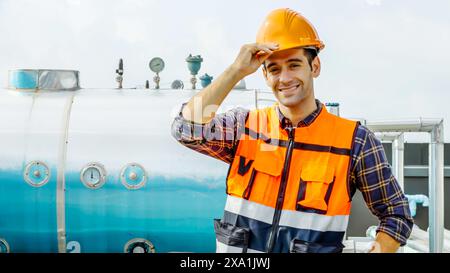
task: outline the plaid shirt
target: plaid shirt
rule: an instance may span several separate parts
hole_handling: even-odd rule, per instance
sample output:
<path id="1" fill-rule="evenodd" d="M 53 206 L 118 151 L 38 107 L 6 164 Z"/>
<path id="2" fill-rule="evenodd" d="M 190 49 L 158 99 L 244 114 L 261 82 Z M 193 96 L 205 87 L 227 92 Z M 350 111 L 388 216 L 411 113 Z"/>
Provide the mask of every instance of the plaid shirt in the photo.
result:
<path id="1" fill-rule="evenodd" d="M 359 188 L 369 209 L 380 221 L 377 231 L 381 231 L 391 236 L 403 246 L 406 242 L 411 232 L 413 224 L 408 202 L 392 172 L 381 143 L 371 131 L 362 125 L 358 125 L 351 154 L 351 167 L 352 194 Z M 242 108 L 235 108 L 227 112 L 216 115 L 208 124 L 199 124 L 186 120 L 182 116 L 181 111 L 172 124 L 172 135 L 183 145 L 196 151 L 228 163 L 232 162 L 234 156 L 233 152 L 237 137 L 245 127 L 245 123 L 249 110 Z M 299 122 L 298 127 L 309 126 L 319 114 L 323 104 L 316 99 L 317 109 L 303 120 Z M 278 113 L 282 128 L 292 125 L 291 121 L 285 118 L 277 106 Z"/>

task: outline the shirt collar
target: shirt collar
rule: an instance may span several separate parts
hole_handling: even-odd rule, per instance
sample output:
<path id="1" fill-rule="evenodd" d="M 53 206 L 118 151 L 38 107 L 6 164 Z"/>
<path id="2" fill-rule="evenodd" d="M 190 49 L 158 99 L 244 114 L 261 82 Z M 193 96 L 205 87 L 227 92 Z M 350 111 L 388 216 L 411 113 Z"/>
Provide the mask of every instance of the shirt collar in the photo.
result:
<path id="1" fill-rule="evenodd" d="M 315 100 L 317 107 L 317 109 L 310 114 L 304 119 L 300 121 L 297 125 L 297 127 L 304 127 L 308 126 L 313 123 L 317 116 L 318 116 L 322 109 L 323 105 L 318 99 Z M 293 127 L 292 123 L 289 119 L 284 116 L 280 110 L 278 105 L 276 105 L 276 107 L 279 119 L 281 126 L 283 129 L 287 127 Z"/>

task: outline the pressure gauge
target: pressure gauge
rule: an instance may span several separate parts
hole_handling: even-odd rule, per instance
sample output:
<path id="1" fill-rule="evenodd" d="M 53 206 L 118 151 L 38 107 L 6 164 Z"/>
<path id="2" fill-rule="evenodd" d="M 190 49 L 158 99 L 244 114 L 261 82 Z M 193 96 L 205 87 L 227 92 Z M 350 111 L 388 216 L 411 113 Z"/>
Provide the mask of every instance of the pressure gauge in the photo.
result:
<path id="1" fill-rule="evenodd" d="M 155 253 L 155 248 L 153 244 L 148 240 L 141 238 L 136 238 L 127 242 L 124 247 L 124 253 Z"/>
<path id="2" fill-rule="evenodd" d="M 89 188 L 92 189 L 96 189 L 102 187 L 106 181 L 106 172 L 104 166 L 99 163 L 89 163 L 89 164 L 85 166 L 82 170 L 80 174 L 80 178 L 84 185 Z"/>
<path id="3" fill-rule="evenodd" d="M 32 186 L 36 187 L 40 187 L 44 185 L 49 181 L 50 177 L 50 173 L 49 169 L 46 164 L 40 161 L 32 161 L 26 165 L 24 172 L 24 178 L 26 182 Z"/>
<path id="4" fill-rule="evenodd" d="M 161 58 L 157 57 L 154 58 L 150 60 L 152 61 L 149 62 L 149 66 L 152 71 L 156 73 L 157 73 L 161 72 L 164 68 L 165 65 L 163 60 Z"/>

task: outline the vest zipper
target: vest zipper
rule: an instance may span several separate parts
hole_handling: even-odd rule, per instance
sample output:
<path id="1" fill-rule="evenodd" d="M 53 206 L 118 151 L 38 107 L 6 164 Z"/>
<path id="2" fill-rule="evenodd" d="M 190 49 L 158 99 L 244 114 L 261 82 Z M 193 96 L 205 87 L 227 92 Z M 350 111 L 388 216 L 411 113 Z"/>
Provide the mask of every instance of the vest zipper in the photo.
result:
<path id="1" fill-rule="evenodd" d="M 267 240 L 266 250 L 268 253 L 272 252 L 276 238 L 276 234 L 279 224 L 283 204 L 287 185 L 290 166 L 294 141 L 294 129 L 291 127 L 287 127 L 286 130 L 288 134 L 289 138 L 285 159 L 278 195 L 277 200 L 276 206 L 272 223 L 272 226 L 268 241 Z"/>

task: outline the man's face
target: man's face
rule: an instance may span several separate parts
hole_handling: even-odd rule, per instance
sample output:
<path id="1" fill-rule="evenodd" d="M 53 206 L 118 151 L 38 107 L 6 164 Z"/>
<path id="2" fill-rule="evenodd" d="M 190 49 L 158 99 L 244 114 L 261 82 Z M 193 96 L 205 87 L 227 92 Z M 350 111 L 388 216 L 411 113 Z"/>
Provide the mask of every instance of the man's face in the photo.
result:
<path id="1" fill-rule="evenodd" d="M 304 54 L 304 50 L 300 48 L 294 48 L 280 51 L 273 53 L 265 62 L 265 68 L 262 69 L 268 86 L 271 87 L 277 100 L 283 105 L 287 107 L 296 107 L 303 101 L 309 98 L 314 98 L 313 87 L 313 78 L 319 76 L 320 72 L 320 61 L 318 57 L 315 58 L 310 66 L 307 58 Z"/>

